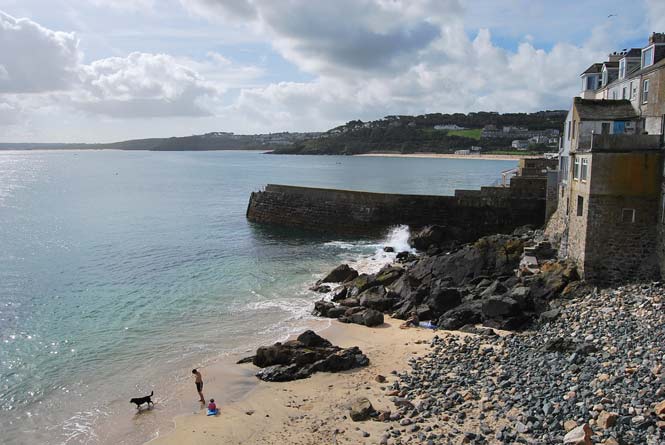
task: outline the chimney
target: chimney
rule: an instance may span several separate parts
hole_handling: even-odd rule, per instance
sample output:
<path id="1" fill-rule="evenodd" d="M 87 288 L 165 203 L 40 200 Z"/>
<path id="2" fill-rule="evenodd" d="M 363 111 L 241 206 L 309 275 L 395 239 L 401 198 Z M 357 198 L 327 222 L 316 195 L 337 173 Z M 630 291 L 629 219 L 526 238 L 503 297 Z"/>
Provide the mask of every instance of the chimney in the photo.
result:
<path id="1" fill-rule="evenodd" d="M 665 43 L 665 33 L 657 33 L 655 32 L 650 35 L 649 40 L 649 45 L 656 43 Z"/>
<path id="2" fill-rule="evenodd" d="M 609 54 L 609 62 L 616 62 L 620 60 L 623 56 L 621 53 L 617 52 L 612 52 L 614 53 Z"/>

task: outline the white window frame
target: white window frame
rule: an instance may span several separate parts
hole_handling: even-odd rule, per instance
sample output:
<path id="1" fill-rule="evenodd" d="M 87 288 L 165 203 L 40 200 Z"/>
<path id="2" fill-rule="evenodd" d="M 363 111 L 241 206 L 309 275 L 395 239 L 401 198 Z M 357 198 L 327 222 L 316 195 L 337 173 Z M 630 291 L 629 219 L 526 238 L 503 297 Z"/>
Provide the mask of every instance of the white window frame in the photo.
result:
<path id="1" fill-rule="evenodd" d="M 575 157 L 573 163 L 574 161 L 573 172 L 573 179 L 575 180 L 579 180 L 581 163 L 580 164 L 580 159 L 579 157 Z"/>
<path id="2" fill-rule="evenodd" d="M 626 95 L 628 87 L 624 86 L 623 88 L 622 86 L 622 99 L 627 99 L 627 93 Z"/>
<path id="3" fill-rule="evenodd" d="M 649 89 L 650 79 L 645 79 L 643 82 L 642 99 L 642 103 L 647 103 L 648 101 L 648 97 Z"/>
<path id="4" fill-rule="evenodd" d="M 625 59 L 621 59 L 619 62 L 619 79 L 623 79 L 625 77 L 626 69 L 626 61 Z"/>
<path id="5" fill-rule="evenodd" d="M 580 180 L 585 183 L 588 179 L 589 173 L 589 159 L 587 158 L 581 158 L 580 173 Z"/>
<path id="6" fill-rule="evenodd" d="M 653 65 L 654 56 L 655 52 L 655 45 L 650 45 L 652 46 L 647 47 L 642 50 L 641 61 L 641 68 L 644 68 Z M 646 60 L 645 56 L 646 54 L 644 53 L 649 53 L 649 60 Z"/>
<path id="7" fill-rule="evenodd" d="M 636 210 L 633 208 L 622 208 L 621 215 L 621 222 L 624 223 L 633 223 L 635 222 L 635 218 Z M 632 213 L 629 213 L 630 217 L 630 220 L 626 220 L 623 215 L 628 212 Z"/>

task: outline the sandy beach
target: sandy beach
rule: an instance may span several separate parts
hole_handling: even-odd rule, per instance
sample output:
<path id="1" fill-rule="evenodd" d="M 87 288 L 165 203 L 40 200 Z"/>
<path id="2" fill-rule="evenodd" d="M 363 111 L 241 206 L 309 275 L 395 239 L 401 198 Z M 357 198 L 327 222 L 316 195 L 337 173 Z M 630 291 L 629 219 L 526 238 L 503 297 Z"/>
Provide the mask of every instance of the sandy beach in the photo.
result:
<path id="1" fill-rule="evenodd" d="M 429 342 L 435 334 L 431 329 L 399 329 L 400 320 L 386 318 L 386 324 L 375 328 L 352 324 L 344 324 L 335 320 L 329 328 L 318 333 L 341 347 L 358 346 L 371 359 L 368 367 L 337 373 L 318 373 L 307 379 L 283 383 L 261 382 L 252 375 L 258 369 L 251 364 L 237 365 L 236 374 L 255 380 L 256 384 L 241 399 L 222 404 L 219 417 L 207 417 L 204 408 L 175 418 L 175 431 L 166 433 L 149 442 L 151 445 L 164 444 L 307 444 L 335 443 L 340 444 L 376 443 L 386 427 L 382 422 L 353 422 L 348 416 L 347 404 L 358 396 L 366 396 L 377 410 L 390 409 L 392 405 L 383 390 L 393 379 L 391 370 L 404 371 L 408 365 L 408 358 L 423 353 L 429 349 Z M 224 400 L 222 395 L 229 390 L 230 384 L 238 384 L 238 380 L 230 382 L 219 376 L 206 380 L 205 395 Z M 378 383 L 375 379 L 378 374 L 388 377 L 386 383 Z M 366 439 L 363 432 L 370 434 Z"/>
<path id="2" fill-rule="evenodd" d="M 354 155 L 354 156 L 365 157 L 387 157 L 410 158 L 432 158 L 455 159 L 491 160 L 508 160 L 531 159 L 536 159 L 541 158 L 544 156 L 536 155 L 520 155 L 498 154 L 481 154 L 463 155 L 439 153 L 410 153 L 406 154 L 402 153 L 387 153 L 370 153 Z"/>

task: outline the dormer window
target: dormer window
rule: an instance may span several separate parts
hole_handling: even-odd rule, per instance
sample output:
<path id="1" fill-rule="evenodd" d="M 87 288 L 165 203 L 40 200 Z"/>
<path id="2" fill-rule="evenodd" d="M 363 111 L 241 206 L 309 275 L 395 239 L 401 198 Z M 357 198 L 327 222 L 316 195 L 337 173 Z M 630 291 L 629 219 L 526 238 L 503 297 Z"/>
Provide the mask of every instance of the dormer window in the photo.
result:
<path id="1" fill-rule="evenodd" d="M 654 49 L 653 45 L 649 47 L 642 50 L 642 57 L 641 64 L 642 68 L 648 67 L 649 66 L 653 64 Z"/>
<path id="2" fill-rule="evenodd" d="M 626 59 L 624 58 L 619 61 L 619 79 L 623 79 L 625 77 L 626 71 Z"/>
<path id="3" fill-rule="evenodd" d="M 608 72 L 606 68 L 603 68 L 602 75 L 602 84 L 603 86 L 607 85 L 608 81 Z"/>

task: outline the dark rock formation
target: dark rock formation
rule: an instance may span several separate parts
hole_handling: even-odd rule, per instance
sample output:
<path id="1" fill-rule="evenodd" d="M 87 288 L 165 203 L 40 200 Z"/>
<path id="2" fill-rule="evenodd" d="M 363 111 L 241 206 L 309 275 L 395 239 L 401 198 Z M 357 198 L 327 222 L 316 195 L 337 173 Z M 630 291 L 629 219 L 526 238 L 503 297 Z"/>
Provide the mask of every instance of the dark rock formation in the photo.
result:
<path id="1" fill-rule="evenodd" d="M 254 356 L 240 360 L 239 363 L 251 362 L 262 369 L 255 375 L 262 380 L 269 381 L 290 381 L 305 378 L 316 372 L 336 372 L 369 365 L 369 359 L 356 347 L 343 349 L 332 344 L 309 329 L 294 340 L 258 348 Z"/>
<path id="2" fill-rule="evenodd" d="M 358 275 L 357 271 L 346 264 L 344 264 L 337 267 L 318 282 L 321 283 L 340 283 L 349 281 L 355 279 Z"/>
<path id="3" fill-rule="evenodd" d="M 543 320 L 556 318 L 557 314 L 550 306 L 553 299 L 566 292 L 573 295 L 587 291 L 589 287 L 576 283 L 579 278 L 573 264 L 565 261 L 543 260 L 535 272 L 524 274 L 519 268 L 521 257 L 526 248 L 531 256 L 536 249 L 544 256 L 551 256 L 549 244 L 541 240 L 534 241 L 535 232 L 526 230 L 521 236 L 499 235 L 488 236 L 449 252 L 438 251 L 434 254 L 425 254 L 402 266 L 387 265 L 374 275 L 361 274 L 352 281 L 344 283 L 345 297 L 337 300 L 340 306 L 324 301 L 315 303 L 315 314 L 370 326 L 383 323 L 383 317 L 377 314 L 384 313 L 406 320 L 414 311 L 421 321 L 432 320 L 442 329 L 458 329 L 468 324 L 481 323 L 493 328 L 514 330 L 524 328 L 543 313 Z M 425 233 L 431 236 L 435 230 L 431 225 Z M 340 289 L 336 294 L 344 294 Z"/>

